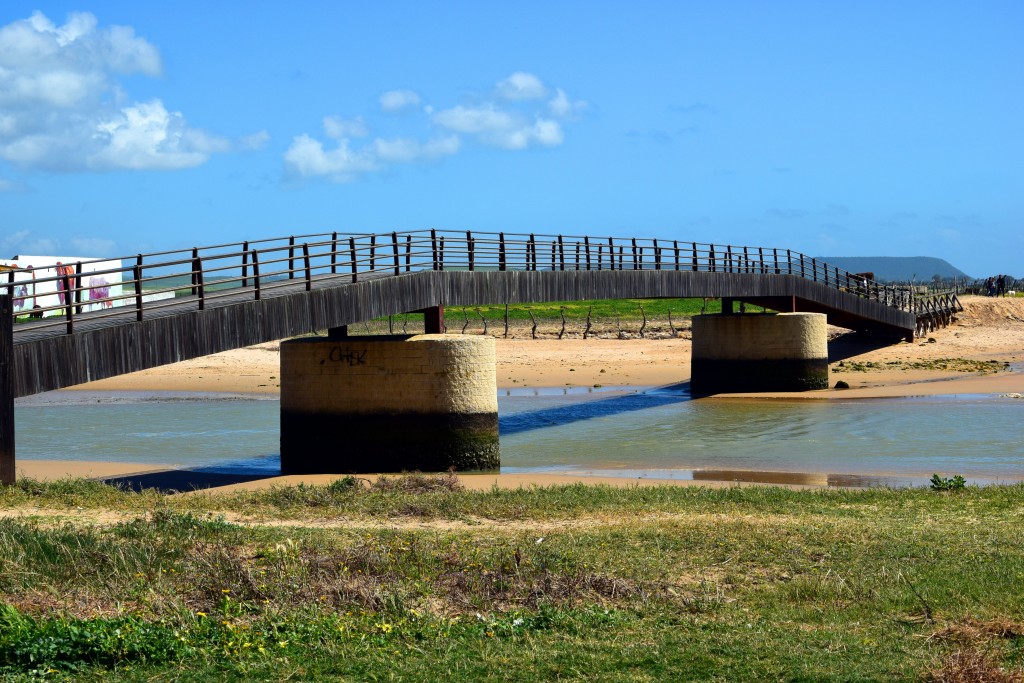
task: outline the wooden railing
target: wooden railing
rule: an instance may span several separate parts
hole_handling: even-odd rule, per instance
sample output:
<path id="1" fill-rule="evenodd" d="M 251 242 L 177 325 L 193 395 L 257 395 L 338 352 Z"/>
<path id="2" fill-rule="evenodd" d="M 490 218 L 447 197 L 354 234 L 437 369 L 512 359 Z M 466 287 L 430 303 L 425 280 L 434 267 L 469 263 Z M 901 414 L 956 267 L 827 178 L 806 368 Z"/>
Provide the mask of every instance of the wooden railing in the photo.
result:
<path id="1" fill-rule="evenodd" d="M 86 306 L 99 305 L 101 310 L 88 313 L 91 320 L 120 316 L 133 309 L 137 321 L 189 299 L 201 310 L 222 299 L 246 293 L 257 300 L 281 290 L 325 284 L 357 282 L 370 277 L 396 276 L 426 270 L 558 271 L 577 270 L 675 270 L 796 276 L 906 311 L 915 311 L 914 295 L 910 289 L 881 285 L 800 253 L 786 249 L 682 242 L 677 240 L 524 234 L 484 233 L 426 230 L 372 234 L 330 233 L 292 236 L 65 264 L 58 274 L 26 280 L 27 269 L 0 274 L 0 294 L 8 294 L 16 304 L 14 317 L 20 321 L 46 316 L 31 328 L 63 326 L 70 335 Z M 121 293 L 93 298 L 95 288 L 83 283 L 83 277 L 113 276 L 111 286 L 121 285 Z M 26 300 L 54 294 L 55 289 L 59 303 L 25 309 Z M 93 270 L 97 263 L 119 261 L 121 267 Z M 21 285 L 32 285 L 33 291 L 25 292 Z"/>

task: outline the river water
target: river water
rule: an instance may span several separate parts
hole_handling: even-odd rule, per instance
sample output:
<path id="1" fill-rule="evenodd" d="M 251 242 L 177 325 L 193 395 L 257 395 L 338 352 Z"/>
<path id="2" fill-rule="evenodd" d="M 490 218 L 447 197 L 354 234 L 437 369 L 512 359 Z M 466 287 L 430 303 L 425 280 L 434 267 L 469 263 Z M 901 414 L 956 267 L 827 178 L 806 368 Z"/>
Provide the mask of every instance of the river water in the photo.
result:
<path id="1" fill-rule="evenodd" d="M 537 472 L 660 478 L 760 481 L 862 486 L 881 485 L 900 486 L 925 484 L 932 473 L 964 475 L 973 484 L 1024 480 L 1024 399 L 987 395 L 845 400 L 692 399 L 682 386 L 645 389 L 619 387 L 559 389 L 503 389 L 498 393 L 503 473 Z M 226 394 L 102 392 L 59 391 L 18 400 L 15 410 L 18 459 L 64 459 L 159 463 L 223 473 L 277 474 L 279 468 L 278 399 Z"/>

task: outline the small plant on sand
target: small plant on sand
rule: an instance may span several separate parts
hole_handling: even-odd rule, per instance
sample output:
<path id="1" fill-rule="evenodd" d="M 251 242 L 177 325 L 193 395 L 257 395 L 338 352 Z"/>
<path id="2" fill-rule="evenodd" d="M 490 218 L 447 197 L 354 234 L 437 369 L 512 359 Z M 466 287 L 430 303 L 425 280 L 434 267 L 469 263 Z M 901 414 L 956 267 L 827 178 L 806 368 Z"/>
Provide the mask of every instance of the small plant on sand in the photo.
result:
<path id="1" fill-rule="evenodd" d="M 955 475 L 950 478 L 943 477 L 936 473 L 931 477 L 930 484 L 930 488 L 934 491 L 938 491 L 942 492 L 949 491 L 958 491 L 964 489 L 966 484 L 965 478 L 960 475 Z"/>

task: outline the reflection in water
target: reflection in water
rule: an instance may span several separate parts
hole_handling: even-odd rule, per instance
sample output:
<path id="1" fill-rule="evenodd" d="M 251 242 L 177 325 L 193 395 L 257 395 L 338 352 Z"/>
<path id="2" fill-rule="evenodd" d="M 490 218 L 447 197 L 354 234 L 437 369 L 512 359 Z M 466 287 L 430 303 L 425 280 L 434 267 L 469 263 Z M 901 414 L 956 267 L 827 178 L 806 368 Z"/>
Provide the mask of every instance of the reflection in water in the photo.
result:
<path id="1" fill-rule="evenodd" d="M 761 481 L 842 486 L 923 484 L 932 473 L 960 474 L 973 482 L 1024 480 L 1024 453 L 1020 447 L 1024 401 L 990 396 L 860 400 L 691 400 L 686 384 L 646 391 L 623 388 L 564 390 L 503 390 L 498 399 L 503 471 L 569 473 L 728 481 Z M 17 446 L 19 458 L 39 458 L 171 463 L 215 473 L 276 473 L 279 469 L 279 401 L 227 395 L 56 392 L 17 401 Z"/>

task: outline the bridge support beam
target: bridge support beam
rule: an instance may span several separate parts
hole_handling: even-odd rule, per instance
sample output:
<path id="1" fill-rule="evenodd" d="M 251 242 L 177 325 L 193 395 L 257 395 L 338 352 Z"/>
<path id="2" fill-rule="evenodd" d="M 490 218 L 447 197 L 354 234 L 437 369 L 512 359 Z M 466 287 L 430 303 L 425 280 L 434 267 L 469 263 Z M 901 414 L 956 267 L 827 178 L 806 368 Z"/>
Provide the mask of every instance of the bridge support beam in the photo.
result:
<path id="1" fill-rule="evenodd" d="M 302 338 L 281 343 L 281 473 L 353 473 L 413 471 L 444 471 L 452 467 L 460 471 L 498 470 L 500 464 L 494 339 L 490 337 L 430 334 L 395 337 Z"/>
<path id="2" fill-rule="evenodd" d="M 0 294 L 0 484 L 15 484 L 15 439 L 14 388 L 13 327 L 13 301 L 11 296 Z"/>
<path id="3" fill-rule="evenodd" d="M 693 317 L 693 342 L 691 376 L 691 390 L 696 395 L 776 391 L 801 391 L 829 388 L 826 315 L 814 313 L 785 313 L 776 315 L 751 314 L 745 315 L 706 315 Z"/>

